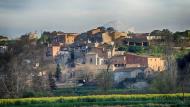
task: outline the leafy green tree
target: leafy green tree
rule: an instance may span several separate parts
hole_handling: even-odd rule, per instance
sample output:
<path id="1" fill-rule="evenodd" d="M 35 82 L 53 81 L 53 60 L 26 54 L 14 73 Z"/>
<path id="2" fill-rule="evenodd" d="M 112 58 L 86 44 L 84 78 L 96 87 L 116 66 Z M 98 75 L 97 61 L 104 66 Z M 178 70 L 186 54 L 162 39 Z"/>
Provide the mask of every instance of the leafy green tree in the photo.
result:
<path id="1" fill-rule="evenodd" d="M 190 38 L 190 30 L 185 31 L 187 32 L 187 36 L 189 40 Z"/>
<path id="2" fill-rule="evenodd" d="M 150 46 L 149 49 L 151 53 L 149 54 L 156 56 L 161 56 L 164 52 L 164 51 L 163 47 L 159 46 Z"/>
<path id="3" fill-rule="evenodd" d="M 173 85 L 174 81 L 172 78 L 172 74 L 171 76 L 170 71 L 164 71 L 159 73 L 158 73 L 154 79 L 152 80 L 151 84 L 151 88 L 158 93 L 171 93 L 175 92 L 176 88 L 174 83 Z"/>
<path id="4" fill-rule="evenodd" d="M 129 52 L 139 53 L 143 53 L 144 49 L 143 47 L 139 46 L 129 46 L 128 49 Z"/>
<path id="5" fill-rule="evenodd" d="M 51 43 L 51 39 L 45 34 L 42 34 L 40 38 L 39 37 L 39 42 L 47 43 Z"/>
<path id="6" fill-rule="evenodd" d="M 167 29 L 163 29 L 161 32 L 161 36 L 172 36 L 172 32 L 171 31 Z"/>
<path id="7" fill-rule="evenodd" d="M 172 36 L 172 32 L 168 29 L 163 29 L 162 31 L 158 30 L 155 30 L 150 33 L 150 35 L 155 36 Z"/>
<path id="8" fill-rule="evenodd" d="M 118 49 L 120 51 L 128 51 L 128 46 L 121 45 L 123 46 L 119 46 Z"/>
<path id="9" fill-rule="evenodd" d="M 160 36 L 161 35 L 161 31 L 159 30 L 155 30 L 151 32 L 150 35 L 153 36 Z"/>
<path id="10" fill-rule="evenodd" d="M 180 32 L 176 32 L 173 34 L 173 38 L 174 42 L 178 42 L 177 43 L 181 40 L 180 39 L 183 35 L 184 34 Z"/>
<path id="11" fill-rule="evenodd" d="M 134 32 L 130 31 L 128 31 L 128 35 L 131 35 L 136 34 Z"/>

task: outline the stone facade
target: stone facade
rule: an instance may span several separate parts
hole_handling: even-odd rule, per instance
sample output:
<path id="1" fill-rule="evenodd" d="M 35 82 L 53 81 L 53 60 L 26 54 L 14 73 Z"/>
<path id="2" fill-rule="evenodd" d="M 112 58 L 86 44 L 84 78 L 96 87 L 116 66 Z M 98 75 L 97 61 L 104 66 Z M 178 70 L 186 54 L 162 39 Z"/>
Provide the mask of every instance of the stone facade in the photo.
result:
<path id="1" fill-rule="evenodd" d="M 152 57 L 151 58 L 147 58 L 148 62 L 148 67 L 152 68 L 154 71 L 161 71 L 165 70 L 165 61 L 160 58 Z"/>
<path id="2" fill-rule="evenodd" d="M 129 68 L 125 69 L 118 69 L 118 70 L 114 72 L 114 80 L 117 84 L 118 83 L 126 79 L 126 78 L 130 79 L 137 78 L 137 75 L 138 77 L 139 73 L 143 73 L 144 75 L 144 72 L 145 68 Z"/>
<path id="3" fill-rule="evenodd" d="M 42 36 L 49 38 L 47 39 L 51 41 L 49 42 L 53 44 L 58 44 L 62 43 L 67 45 L 70 44 L 74 43 L 74 41 L 78 34 L 76 33 L 68 33 L 53 31 L 55 32 L 43 32 Z"/>
<path id="4" fill-rule="evenodd" d="M 125 45 L 130 46 L 149 46 L 149 41 L 145 38 L 126 38 L 124 41 Z"/>
<path id="5" fill-rule="evenodd" d="M 165 70 L 165 60 L 161 60 L 163 59 L 159 57 L 146 56 L 142 56 L 134 54 L 128 54 L 130 53 L 126 54 L 126 64 L 138 64 L 143 67 L 148 67 L 155 71 L 161 71 Z"/>
<path id="6" fill-rule="evenodd" d="M 64 39 L 63 43 L 67 44 L 71 44 L 74 43 L 75 37 L 76 39 L 77 34 L 73 33 L 67 33 L 64 35 Z"/>
<path id="7" fill-rule="evenodd" d="M 105 43 L 110 44 L 112 42 L 112 38 L 109 34 L 108 32 L 104 32 L 106 33 L 102 33 L 102 42 Z"/>
<path id="8" fill-rule="evenodd" d="M 147 57 L 144 57 L 139 55 L 133 54 L 128 54 L 130 53 L 126 54 L 126 64 L 139 64 L 141 66 L 145 66 L 143 67 L 148 66 L 148 62 Z"/>
<path id="9" fill-rule="evenodd" d="M 104 63 L 104 59 L 100 57 L 99 57 L 97 53 L 87 53 L 85 57 L 85 64 L 99 65 L 102 65 Z"/>
<path id="10" fill-rule="evenodd" d="M 52 60 L 53 61 L 55 57 L 59 54 L 60 50 L 60 46 L 47 46 L 49 47 L 45 48 L 45 54 L 44 59 L 47 60 Z"/>
<path id="11" fill-rule="evenodd" d="M 113 32 L 109 35 L 111 35 L 113 40 L 116 40 L 122 37 L 127 37 L 127 33 L 125 32 Z"/>
<path id="12" fill-rule="evenodd" d="M 111 60 L 115 70 L 122 68 L 140 67 L 146 67 L 150 68 L 154 71 L 161 71 L 165 70 L 165 60 L 162 60 L 162 58 L 149 56 L 143 56 L 130 53 L 126 53 L 128 54 L 117 56 L 113 56 Z"/>

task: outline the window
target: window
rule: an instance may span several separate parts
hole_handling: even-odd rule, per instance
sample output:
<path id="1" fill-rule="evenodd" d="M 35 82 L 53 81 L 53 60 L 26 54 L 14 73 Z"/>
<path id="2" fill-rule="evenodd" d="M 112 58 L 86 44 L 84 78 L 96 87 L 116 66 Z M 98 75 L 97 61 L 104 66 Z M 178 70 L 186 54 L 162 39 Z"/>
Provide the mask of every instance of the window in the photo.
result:
<path id="1" fill-rule="evenodd" d="M 91 57 L 90 59 L 90 63 L 92 64 L 92 60 L 93 61 Z"/>

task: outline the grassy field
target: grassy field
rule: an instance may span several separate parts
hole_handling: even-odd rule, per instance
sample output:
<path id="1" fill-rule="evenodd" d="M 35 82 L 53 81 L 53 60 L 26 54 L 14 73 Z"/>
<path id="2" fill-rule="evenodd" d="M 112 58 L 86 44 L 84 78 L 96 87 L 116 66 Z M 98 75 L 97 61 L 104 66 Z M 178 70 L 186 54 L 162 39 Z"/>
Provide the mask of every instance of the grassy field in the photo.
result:
<path id="1" fill-rule="evenodd" d="M 57 89 L 52 91 L 53 95 L 56 96 L 79 96 L 94 95 L 100 95 L 104 94 L 102 95 L 109 94 L 129 94 L 129 93 L 131 94 L 136 93 L 134 94 L 139 93 L 143 94 L 145 93 L 149 93 L 147 92 L 152 93 L 150 92 L 155 93 L 156 93 L 149 89 L 132 89 L 134 88 L 129 89 L 128 87 L 128 89 L 124 88 L 126 89 L 122 88 L 114 88 L 110 89 L 105 92 L 101 89 L 94 86 L 92 87 L 86 86 L 88 87 L 84 86 L 83 87 L 69 88 L 59 88 Z"/>
<path id="2" fill-rule="evenodd" d="M 69 107 L 88 106 L 97 105 L 102 107 L 103 106 L 110 105 L 108 106 L 121 105 L 136 106 L 140 107 L 139 106 L 143 107 L 146 106 L 150 107 L 154 106 L 159 107 L 168 107 L 173 106 L 171 107 L 184 106 L 190 106 L 190 94 L 186 92 L 185 97 L 185 102 L 183 102 L 183 98 L 182 94 L 142 94 L 122 95 L 99 95 L 83 96 L 79 96 L 61 97 L 63 96 L 57 97 L 50 97 L 34 98 L 30 98 L 10 99 L 0 99 L 0 107 Z"/>

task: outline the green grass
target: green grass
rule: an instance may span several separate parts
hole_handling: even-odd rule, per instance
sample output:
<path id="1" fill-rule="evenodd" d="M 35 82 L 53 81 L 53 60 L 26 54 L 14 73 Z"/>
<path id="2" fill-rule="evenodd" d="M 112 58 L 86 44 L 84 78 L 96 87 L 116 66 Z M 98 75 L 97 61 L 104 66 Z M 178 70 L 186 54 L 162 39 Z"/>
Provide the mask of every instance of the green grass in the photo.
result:
<path id="1" fill-rule="evenodd" d="M 151 106 L 162 105 L 167 106 L 165 105 L 172 106 L 190 106 L 190 94 L 186 92 L 185 97 L 185 102 L 182 101 L 182 94 L 142 94 L 122 95 L 100 95 L 80 96 L 76 96 L 62 97 L 64 96 L 58 97 L 52 97 L 32 98 L 28 98 L 8 99 L 0 99 L 0 106 L 3 107 L 59 107 L 78 106 L 87 106 L 98 105 L 102 106 L 107 105 L 129 105 L 133 106 L 142 105 L 148 105 L 150 104 Z"/>
<path id="2" fill-rule="evenodd" d="M 112 88 L 108 90 L 105 93 L 102 89 L 95 87 L 97 86 L 90 87 L 92 86 L 88 87 L 90 86 L 81 86 L 83 87 L 69 88 L 59 88 L 53 91 L 52 92 L 54 96 L 78 96 L 93 95 L 111 94 L 123 94 L 132 93 L 130 94 L 135 93 L 145 93 L 147 92 L 156 93 L 151 90 L 149 89 L 143 90 L 145 89 L 141 89 L 127 88 L 128 89 L 120 88 Z"/>

